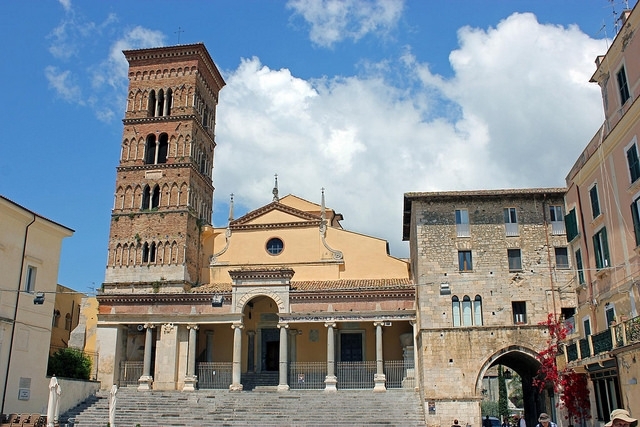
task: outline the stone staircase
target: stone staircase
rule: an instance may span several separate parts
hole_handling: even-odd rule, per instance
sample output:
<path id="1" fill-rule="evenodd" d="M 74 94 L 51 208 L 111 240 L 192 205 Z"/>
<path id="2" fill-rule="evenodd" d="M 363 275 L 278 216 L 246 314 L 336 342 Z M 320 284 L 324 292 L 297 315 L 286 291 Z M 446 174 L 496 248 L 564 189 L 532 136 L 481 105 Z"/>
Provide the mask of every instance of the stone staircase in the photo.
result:
<path id="1" fill-rule="evenodd" d="M 287 392 L 255 391 L 231 392 L 227 390 L 200 390 L 193 392 L 167 391 L 152 391 L 138 392 L 136 388 L 122 387 L 117 394 L 115 427 L 167 427 L 172 426 L 195 427 L 230 426 L 292 427 L 365 426 L 426 426 L 418 392 L 412 390 L 394 389 L 381 393 L 375 393 L 371 390 L 339 390 L 334 393 L 315 390 L 291 390 Z M 101 391 L 96 395 L 60 417 L 60 426 L 87 427 L 107 427 L 109 391 Z"/>

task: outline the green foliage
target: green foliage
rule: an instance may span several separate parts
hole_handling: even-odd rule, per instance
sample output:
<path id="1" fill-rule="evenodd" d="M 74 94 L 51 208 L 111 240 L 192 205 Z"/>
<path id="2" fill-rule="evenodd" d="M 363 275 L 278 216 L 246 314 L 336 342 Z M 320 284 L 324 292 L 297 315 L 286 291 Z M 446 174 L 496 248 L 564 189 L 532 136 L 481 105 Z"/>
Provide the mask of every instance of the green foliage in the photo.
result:
<path id="1" fill-rule="evenodd" d="M 49 357 L 47 375 L 75 379 L 88 380 L 90 376 L 92 363 L 90 358 L 81 351 L 73 348 L 65 348 L 59 350 Z"/>
<path id="2" fill-rule="evenodd" d="M 493 416 L 497 417 L 499 414 L 498 402 L 494 401 L 485 400 L 481 401 L 481 411 L 483 419 L 486 415 Z"/>
<path id="3" fill-rule="evenodd" d="M 509 400 L 513 403 L 516 408 L 524 408 L 522 385 L 522 378 L 518 374 L 514 372 L 511 380 L 508 387 L 509 389 Z"/>
<path id="4" fill-rule="evenodd" d="M 498 365 L 498 384 L 499 390 L 498 411 L 499 415 L 498 418 L 505 417 L 509 415 L 508 401 L 507 396 L 507 388 L 502 365 Z"/>

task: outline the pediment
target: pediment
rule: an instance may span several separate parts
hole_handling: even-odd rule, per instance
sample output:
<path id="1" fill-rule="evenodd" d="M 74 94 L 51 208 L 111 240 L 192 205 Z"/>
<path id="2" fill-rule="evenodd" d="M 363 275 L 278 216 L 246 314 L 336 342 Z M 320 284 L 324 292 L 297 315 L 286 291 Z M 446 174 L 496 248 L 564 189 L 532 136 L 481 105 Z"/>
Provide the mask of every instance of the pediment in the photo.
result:
<path id="1" fill-rule="evenodd" d="M 234 229 L 243 228 L 263 227 L 284 226 L 315 226 L 319 225 L 321 219 L 319 215 L 314 215 L 309 213 L 278 202 L 273 202 L 269 204 L 248 213 L 230 223 L 230 228 Z"/>

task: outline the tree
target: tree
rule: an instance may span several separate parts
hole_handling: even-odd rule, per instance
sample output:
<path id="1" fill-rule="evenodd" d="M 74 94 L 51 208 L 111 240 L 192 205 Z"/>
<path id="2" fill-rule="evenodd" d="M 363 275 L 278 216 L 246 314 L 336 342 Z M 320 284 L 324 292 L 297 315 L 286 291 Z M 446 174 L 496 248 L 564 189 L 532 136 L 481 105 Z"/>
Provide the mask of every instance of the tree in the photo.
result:
<path id="1" fill-rule="evenodd" d="M 498 394 L 499 398 L 498 403 L 498 408 L 499 416 L 505 419 L 509 414 L 507 388 L 502 365 L 498 365 Z"/>
<path id="2" fill-rule="evenodd" d="M 556 357 L 558 353 L 558 344 L 567 337 L 567 329 L 561 321 L 557 320 L 553 314 L 549 312 L 547 321 L 539 324 L 548 326 L 549 338 L 547 342 L 547 348 L 539 353 L 538 358 L 541 364 L 537 376 L 533 381 L 533 386 L 538 388 L 538 392 L 543 392 L 550 384 L 554 391 L 561 394 L 561 403 L 567 410 L 567 418 L 570 423 L 582 424 L 582 420 L 591 419 L 589 393 L 586 375 L 577 373 L 571 368 L 565 368 L 559 371 L 556 362 Z"/>
<path id="3" fill-rule="evenodd" d="M 524 404 L 523 398 L 522 383 L 522 377 L 514 372 L 511 380 L 508 387 L 509 391 L 508 396 L 509 396 L 509 400 L 513 403 L 516 408 L 523 408 Z"/>
<path id="4" fill-rule="evenodd" d="M 72 348 L 65 348 L 59 350 L 49 357 L 47 375 L 67 378 L 88 380 L 90 376 L 92 363 L 90 358 L 80 350 Z"/>

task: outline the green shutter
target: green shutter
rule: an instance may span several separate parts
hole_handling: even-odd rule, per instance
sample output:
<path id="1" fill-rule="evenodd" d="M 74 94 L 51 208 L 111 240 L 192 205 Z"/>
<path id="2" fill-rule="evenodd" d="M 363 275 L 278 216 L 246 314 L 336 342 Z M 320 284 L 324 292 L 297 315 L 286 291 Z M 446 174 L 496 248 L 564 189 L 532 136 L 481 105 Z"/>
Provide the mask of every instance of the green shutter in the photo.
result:
<path id="1" fill-rule="evenodd" d="M 637 203 L 636 202 L 638 201 L 634 201 L 631 205 L 632 216 L 635 236 L 636 246 L 640 246 L 640 221 Z"/>
<path id="2" fill-rule="evenodd" d="M 576 215 L 575 209 L 571 209 L 569 213 L 564 217 L 565 221 L 567 237 L 568 242 L 572 241 L 574 238 L 578 236 L 578 231 Z"/>

